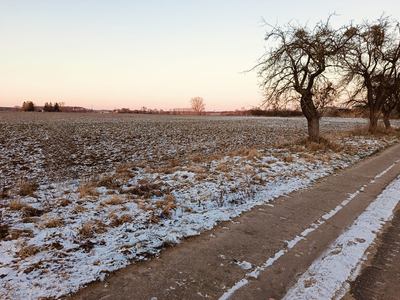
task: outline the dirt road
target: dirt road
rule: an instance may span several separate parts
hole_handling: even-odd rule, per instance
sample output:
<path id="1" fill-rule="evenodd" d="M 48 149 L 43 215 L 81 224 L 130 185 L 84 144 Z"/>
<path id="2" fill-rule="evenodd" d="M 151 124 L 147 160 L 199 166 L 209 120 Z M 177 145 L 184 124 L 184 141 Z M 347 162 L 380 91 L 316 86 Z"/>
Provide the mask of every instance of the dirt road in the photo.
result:
<path id="1" fill-rule="evenodd" d="M 212 230 L 186 240 L 182 243 L 164 250 L 158 258 L 134 264 L 112 274 L 103 282 L 92 283 L 70 298 L 75 299 L 201 299 L 206 297 L 212 299 L 280 299 L 301 273 L 347 228 L 400 172 L 400 145 L 396 145 L 375 156 L 326 178 L 307 190 L 293 193 L 289 196 L 278 198 L 266 205 L 259 206 L 230 222 L 221 223 Z M 258 276 L 248 276 L 252 272 Z"/>

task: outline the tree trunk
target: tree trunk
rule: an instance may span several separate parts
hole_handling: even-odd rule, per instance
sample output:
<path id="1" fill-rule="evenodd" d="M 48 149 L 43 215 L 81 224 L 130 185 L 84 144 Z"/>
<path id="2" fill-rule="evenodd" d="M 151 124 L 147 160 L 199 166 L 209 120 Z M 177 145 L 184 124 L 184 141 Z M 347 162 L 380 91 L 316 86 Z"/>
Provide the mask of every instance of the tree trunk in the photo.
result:
<path id="1" fill-rule="evenodd" d="M 390 119 L 389 117 L 390 113 L 385 114 L 387 113 L 385 113 L 383 116 L 383 121 L 387 131 L 388 130 L 391 128 Z"/>
<path id="2" fill-rule="evenodd" d="M 364 78 L 364 83 L 367 88 L 367 96 L 369 111 L 369 126 L 368 131 L 371 133 L 376 133 L 377 129 L 379 115 L 380 109 L 381 111 L 381 106 L 378 102 L 378 101 L 377 97 L 374 97 L 374 95 L 372 81 L 371 77 L 369 73 L 366 73 Z"/>
<path id="3" fill-rule="evenodd" d="M 307 119 L 308 125 L 308 132 L 310 140 L 314 142 L 319 142 L 319 119 L 317 118 L 310 118 L 312 119 Z"/>
<path id="4" fill-rule="evenodd" d="M 378 112 L 371 112 L 370 110 L 369 125 L 369 132 L 372 133 L 376 133 L 378 124 L 379 114 Z"/>
<path id="5" fill-rule="evenodd" d="M 314 104 L 312 100 L 312 95 L 313 94 L 310 93 L 302 95 L 301 102 L 301 108 L 303 113 L 307 120 L 308 126 L 308 132 L 310 141 L 317 142 L 319 142 L 319 116 Z"/>
<path id="6" fill-rule="evenodd" d="M 383 105 L 381 110 L 383 115 L 383 121 L 386 128 L 386 130 L 389 130 L 391 128 L 390 119 L 390 115 L 392 111 L 396 108 L 397 102 L 395 96 L 391 95 L 391 97 L 388 97 L 388 98 Z"/>

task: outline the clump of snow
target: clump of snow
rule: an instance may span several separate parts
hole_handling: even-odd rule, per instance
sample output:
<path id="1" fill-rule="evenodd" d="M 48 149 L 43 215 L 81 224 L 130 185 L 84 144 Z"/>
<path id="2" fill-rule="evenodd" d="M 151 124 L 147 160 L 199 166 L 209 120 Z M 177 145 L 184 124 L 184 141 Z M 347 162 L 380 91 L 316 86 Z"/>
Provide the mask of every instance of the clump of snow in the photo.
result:
<path id="1" fill-rule="evenodd" d="M 252 264 L 246 261 L 241 261 L 243 262 L 237 262 L 237 265 L 241 267 L 242 269 L 247 270 L 248 270 L 252 268 Z"/>

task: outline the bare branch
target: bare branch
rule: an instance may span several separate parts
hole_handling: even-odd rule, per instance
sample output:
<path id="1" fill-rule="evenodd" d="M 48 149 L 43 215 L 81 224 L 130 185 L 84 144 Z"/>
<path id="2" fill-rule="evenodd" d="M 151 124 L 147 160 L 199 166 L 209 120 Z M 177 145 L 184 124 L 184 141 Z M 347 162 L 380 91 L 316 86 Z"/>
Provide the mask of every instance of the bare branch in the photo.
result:
<path id="1" fill-rule="evenodd" d="M 199 97 L 194 97 L 193 99 L 192 97 L 190 101 L 192 109 L 199 115 L 203 114 L 202 113 L 205 109 L 205 103 L 203 98 Z"/>

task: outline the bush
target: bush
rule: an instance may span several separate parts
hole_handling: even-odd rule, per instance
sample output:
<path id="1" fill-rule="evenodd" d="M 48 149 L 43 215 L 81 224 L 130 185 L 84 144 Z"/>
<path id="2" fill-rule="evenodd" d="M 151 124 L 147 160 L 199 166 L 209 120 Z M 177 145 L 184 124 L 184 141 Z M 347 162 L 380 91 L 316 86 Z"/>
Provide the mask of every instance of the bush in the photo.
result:
<path id="1" fill-rule="evenodd" d="M 31 101 L 27 101 L 29 102 L 23 102 L 22 109 L 21 107 L 22 111 L 33 111 L 35 110 L 35 106 L 33 102 Z"/>

